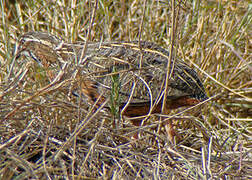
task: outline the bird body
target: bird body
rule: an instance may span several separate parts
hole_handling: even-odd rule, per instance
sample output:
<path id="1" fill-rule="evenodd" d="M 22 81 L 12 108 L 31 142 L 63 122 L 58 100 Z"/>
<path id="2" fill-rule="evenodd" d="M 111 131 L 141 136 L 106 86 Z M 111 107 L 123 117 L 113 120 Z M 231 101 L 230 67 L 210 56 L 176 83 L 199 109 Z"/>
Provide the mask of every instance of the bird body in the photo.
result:
<path id="1" fill-rule="evenodd" d="M 165 82 L 167 74 L 166 70 L 169 57 L 169 52 L 163 48 L 151 42 L 140 42 L 136 41 L 128 42 L 88 42 L 84 56 L 83 51 L 84 43 L 65 43 L 62 39 L 50 34 L 39 32 L 31 32 L 21 36 L 18 43 L 18 51 L 16 57 L 19 58 L 21 54 L 30 57 L 47 69 L 49 78 L 52 80 L 60 69 L 63 63 L 68 62 L 75 64 L 71 67 L 81 66 L 78 77 L 81 81 L 81 92 L 88 98 L 90 103 L 99 105 L 112 95 L 117 94 L 116 100 L 120 110 L 124 109 L 122 114 L 129 117 L 140 116 L 155 113 L 162 113 L 162 107 L 164 92 L 166 86 Z M 172 60 L 170 66 L 169 82 L 166 95 L 166 105 L 165 109 L 174 109 L 185 106 L 191 106 L 207 99 L 204 87 L 196 72 L 188 65 L 180 59 Z M 77 62 L 81 62 L 77 66 Z"/>

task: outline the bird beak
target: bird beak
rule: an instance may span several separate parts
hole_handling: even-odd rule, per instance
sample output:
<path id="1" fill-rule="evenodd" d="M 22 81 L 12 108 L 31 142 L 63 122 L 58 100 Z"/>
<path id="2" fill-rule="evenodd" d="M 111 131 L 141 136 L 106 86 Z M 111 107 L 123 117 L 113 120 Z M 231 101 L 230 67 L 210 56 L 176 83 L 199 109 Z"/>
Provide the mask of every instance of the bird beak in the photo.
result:
<path id="1" fill-rule="evenodd" d="M 23 49 L 18 49 L 15 55 L 15 60 L 18 60 L 23 54 Z"/>
<path id="2" fill-rule="evenodd" d="M 18 51 L 15 56 L 15 60 L 19 59 L 21 55 L 21 51 Z"/>
<path id="3" fill-rule="evenodd" d="M 19 59 L 22 54 L 23 49 L 22 48 L 21 46 L 20 46 L 16 43 L 14 48 L 13 55 L 15 58 L 15 60 Z"/>

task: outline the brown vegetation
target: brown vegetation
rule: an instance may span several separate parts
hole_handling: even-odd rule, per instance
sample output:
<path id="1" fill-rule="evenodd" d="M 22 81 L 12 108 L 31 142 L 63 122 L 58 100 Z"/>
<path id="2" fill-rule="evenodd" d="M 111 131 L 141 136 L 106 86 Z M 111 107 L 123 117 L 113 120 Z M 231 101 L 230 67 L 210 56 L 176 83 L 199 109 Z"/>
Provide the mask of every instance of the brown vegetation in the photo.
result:
<path id="1" fill-rule="evenodd" d="M 99 1 L 95 10 L 95 1 L 54 0 L 48 1 L 33 0 L 23 1 L 1 1 L 0 22 L 0 122 L 0 179 L 95 179 L 99 178 L 110 179 L 209 179 L 223 179 L 246 178 L 251 177 L 252 157 L 251 129 L 252 105 L 252 85 L 251 36 L 252 4 L 247 1 L 210 1 L 177 1 L 174 10 L 169 1 L 146 1 L 146 5 L 141 1 Z M 189 64 L 199 73 L 210 99 L 202 105 L 189 108 L 180 108 L 171 112 L 166 118 L 173 118 L 177 132 L 182 139 L 175 144 L 169 143 L 164 128 L 160 125 L 157 114 L 147 120 L 146 124 L 140 128 L 132 125 L 128 119 L 119 119 L 112 116 L 110 112 L 103 109 L 96 110 L 88 103 L 70 94 L 66 96 L 65 89 L 68 79 L 62 82 L 50 83 L 45 70 L 32 61 L 23 58 L 23 61 L 15 61 L 14 57 L 16 41 L 20 35 L 29 31 L 40 31 L 52 33 L 69 42 L 86 41 L 122 41 L 142 40 L 154 42 L 167 49 L 173 44 L 173 55 Z M 141 133 L 139 139 L 132 140 L 131 136 L 137 132 Z M 171 27 L 175 27 L 175 35 L 171 34 Z M 119 121 L 119 126 L 115 127 L 114 120 Z M 172 44 L 171 37 L 175 40 Z M 174 23 L 171 17 L 175 17 Z"/>

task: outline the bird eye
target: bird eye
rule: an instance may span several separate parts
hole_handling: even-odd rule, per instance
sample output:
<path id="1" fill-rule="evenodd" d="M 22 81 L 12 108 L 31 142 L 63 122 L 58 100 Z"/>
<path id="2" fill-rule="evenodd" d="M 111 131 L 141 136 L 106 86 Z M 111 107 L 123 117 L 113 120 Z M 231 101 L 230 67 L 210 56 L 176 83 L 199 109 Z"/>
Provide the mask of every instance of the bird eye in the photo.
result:
<path id="1" fill-rule="evenodd" d="M 25 39 L 23 37 L 21 40 L 20 38 L 20 43 L 18 44 L 23 45 L 25 43 Z"/>

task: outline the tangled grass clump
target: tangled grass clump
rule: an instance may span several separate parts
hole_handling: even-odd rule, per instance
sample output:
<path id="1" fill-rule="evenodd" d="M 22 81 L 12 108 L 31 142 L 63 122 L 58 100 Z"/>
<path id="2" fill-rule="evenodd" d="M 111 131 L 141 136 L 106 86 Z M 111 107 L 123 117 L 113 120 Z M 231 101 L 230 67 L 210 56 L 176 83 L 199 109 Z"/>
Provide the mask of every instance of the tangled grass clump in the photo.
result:
<path id="1" fill-rule="evenodd" d="M 251 177 L 251 130 L 252 104 L 251 73 L 252 69 L 251 54 L 251 4 L 248 0 L 240 1 L 177 1 L 174 9 L 169 3 L 161 1 L 146 1 L 146 7 L 139 1 L 98 1 L 97 7 L 95 11 L 95 1 L 39 1 L 31 0 L 27 1 L 1 1 L 0 51 L 0 179 L 75 179 L 95 179 L 99 178 L 110 179 L 159 179 L 229 179 L 238 178 L 245 179 Z M 49 32 L 61 37 L 69 42 L 86 41 L 119 41 L 138 40 L 140 36 L 142 40 L 154 42 L 167 49 L 173 44 L 175 56 L 185 61 L 197 70 L 204 81 L 203 83 L 210 98 L 206 105 L 190 109 L 186 108 L 173 111 L 167 118 L 174 117 L 177 132 L 183 139 L 176 144 L 170 144 L 156 117 L 152 117 L 144 126 L 138 127 L 132 126 L 128 119 L 119 119 L 115 100 L 113 115 L 101 108 L 95 111 L 93 106 L 72 95 L 66 96 L 64 87 L 69 81 L 50 83 L 47 77 L 45 70 L 32 61 L 27 61 L 26 57 L 18 61 L 14 61 L 15 42 L 20 35 L 29 31 L 38 31 Z M 115 97 L 120 84 L 114 75 L 115 85 L 111 98 Z M 172 25 L 175 26 L 174 43 L 170 42 Z M 136 132 L 140 132 L 140 139 L 130 139 Z M 114 119 L 120 120 L 120 124 L 116 128 L 113 124 Z M 176 17 L 172 23 L 172 16 Z"/>

